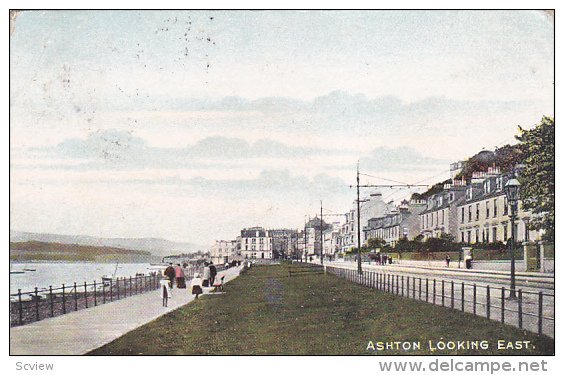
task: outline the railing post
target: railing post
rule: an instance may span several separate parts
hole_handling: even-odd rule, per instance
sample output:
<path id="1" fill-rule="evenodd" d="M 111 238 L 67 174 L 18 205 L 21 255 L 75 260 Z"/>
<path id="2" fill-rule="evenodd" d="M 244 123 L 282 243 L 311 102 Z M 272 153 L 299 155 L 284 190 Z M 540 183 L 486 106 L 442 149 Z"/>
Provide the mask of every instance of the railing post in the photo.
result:
<path id="1" fill-rule="evenodd" d="M 21 293 L 21 289 L 18 289 L 18 296 L 19 314 L 19 324 L 22 325 L 23 323 L 23 309 Z"/>
<path id="2" fill-rule="evenodd" d="M 437 280 L 433 279 L 433 303 L 435 306 L 436 302 L 435 304 L 436 298 L 436 281 Z"/>
<path id="3" fill-rule="evenodd" d="M 110 279 L 110 302 L 114 301 L 113 300 L 113 279 Z"/>
<path id="4" fill-rule="evenodd" d="M 85 280 L 84 284 L 85 300 L 85 308 L 88 308 L 88 301 L 87 284 Z"/>
<path id="5" fill-rule="evenodd" d="M 465 310 L 465 285 L 463 281 L 461 284 L 461 311 L 464 312 Z"/>
<path id="6" fill-rule="evenodd" d="M 454 309 L 454 281 L 451 281 L 451 309 Z"/>
<path id="7" fill-rule="evenodd" d="M 132 293 L 132 278 L 130 275 L 129 280 L 129 282 L 130 296 L 134 295 Z"/>
<path id="8" fill-rule="evenodd" d="M 425 291 L 425 300 L 427 304 L 428 302 L 428 296 L 429 284 L 429 280 L 430 279 L 426 278 Z"/>
<path id="9" fill-rule="evenodd" d="M 103 304 L 107 303 L 106 302 L 105 284 L 104 280 L 102 280 L 102 286 L 103 300 Z"/>
<path id="10" fill-rule="evenodd" d="M 62 300 L 63 314 L 66 314 L 66 307 L 65 290 L 65 284 L 62 284 Z"/>
<path id="11" fill-rule="evenodd" d="M 78 301 L 77 286 L 75 281 L 74 284 L 74 297 L 75 307 L 75 311 L 79 310 L 78 309 Z"/>
<path id="12" fill-rule="evenodd" d="M 486 313 L 487 319 L 490 319 L 490 306 L 491 308 L 490 301 L 490 287 L 488 284 L 486 287 Z"/>
<path id="13" fill-rule="evenodd" d="M 53 317 L 54 317 L 54 305 L 53 296 L 52 287 L 50 284 L 49 288 L 50 304 L 50 316 Z"/>
<path id="14" fill-rule="evenodd" d="M 476 310 L 477 302 L 476 304 L 477 292 L 477 287 L 475 283 L 473 285 L 473 314 L 476 315 Z"/>
<path id="15" fill-rule="evenodd" d="M 116 284 L 117 298 L 119 301 L 120 297 L 119 282 L 119 276 L 116 280 Z"/>
<path id="16" fill-rule="evenodd" d="M 396 294 L 399 295 L 399 275 L 396 275 Z"/>
<path id="17" fill-rule="evenodd" d="M 136 276 L 135 279 L 135 293 L 136 295 L 139 294 L 138 291 L 138 281 L 140 277 Z"/>
<path id="18" fill-rule="evenodd" d="M 402 274 L 401 279 L 401 290 L 402 288 L 401 294 L 403 297 L 404 293 L 404 277 Z M 409 284 L 409 275 L 408 277 L 408 286 Z"/>
<path id="19" fill-rule="evenodd" d="M 392 275 L 392 285 L 391 283 L 392 294 L 394 294 L 395 280 L 395 275 Z"/>
<path id="20" fill-rule="evenodd" d="M 505 287 L 502 287 L 501 290 L 501 322 L 504 323 L 505 323 Z"/>
<path id="21" fill-rule="evenodd" d="M 95 279 L 93 283 L 94 293 L 94 305 L 97 306 L 97 287 Z"/>
<path id="22" fill-rule="evenodd" d="M 445 301 L 444 288 L 445 284 L 444 280 L 441 280 L 441 287 L 442 285 L 441 292 L 441 296 L 442 306 L 445 306 Z"/>
<path id="23" fill-rule="evenodd" d="M 542 321 L 543 305 L 543 292 L 541 291 L 539 291 L 538 302 L 539 303 L 538 310 L 538 333 L 539 335 L 542 334 L 542 325 L 543 319 Z"/>
<path id="24" fill-rule="evenodd" d="M 423 299 L 422 298 L 422 280 L 420 276 L 419 278 L 419 300 Z"/>
<path id="25" fill-rule="evenodd" d="M 36 321 L 39 321 L 39 304 L 38 289 L 36 286 L 34 291 L 35 299 L 35 305 Z"/>
<path id="26" fill-rule="evenodd" d="M 519 289 L 518 294 L 518 320 L 519 328 L 522 329 L 523 327 L 523 320 L 522 301 L 522 291 L 523 290 Z"/>

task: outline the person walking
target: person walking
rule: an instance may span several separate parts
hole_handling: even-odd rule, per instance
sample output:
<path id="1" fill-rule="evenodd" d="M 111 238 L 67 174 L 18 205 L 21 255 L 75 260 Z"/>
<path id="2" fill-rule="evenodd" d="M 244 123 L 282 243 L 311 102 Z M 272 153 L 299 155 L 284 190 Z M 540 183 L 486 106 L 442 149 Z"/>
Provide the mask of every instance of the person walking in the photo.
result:
<path id="1" fill-rule="evenodd" d="M 163 303 L 163 307 L 167 307 L 168 305 L 168 299 L 172 297 L 168 277 L 165 276 L 164 278 L 160 280 L 161 290 L 161 294 Z"/>
<path id="2" fill-rule="evenodd" d="M 215 282 L 215 278 L 217 274 L 217 270 L 213 262 L 210 262 L 210 267 L 209 265 L 210 271 L 210 281 L 209 285 L 212 286 L 213 286 L 214 282 Z"/>
<path id="3" fill-rule="evenodd" d="M 446 261 L 446 265 L 448 269 L 450 264 L 451 259 L 449 255 L 447 254 L 445 259 Z"/>
<path id="4" fill-rule="evenodd" d="M 210 286 L 210 282 L 209 284 L 210 278 L 210 268 L 208 262 L 204 262 L 203 277 L 202 287 L 206 287 Z"/>
<path id="5" fill-rule="evenodd" d="M 184 271 L 180 264 L 176 264 L 178 265 L 175 268 L 175 275 L 177 288 L 181 289 L 185 289 L 186 288 L 185 275 Z"/>
<path id="6" fill-rule="evenodd" d="M 168 278 L 169 282 L 169 286 L 172 290 L 173 286 L 173 285 L 176 275 L 176 273 L 172 263 L 169 263 L 168 267 L 164 270 L 163 274 Z"/>
<path id="7" fill-rule="evenodd" d="M 199 273 L 195 273 L 191 283 L 192 294 L 196 296 L 194 297 L 197 299 L 199 295 L 203 293 L 202 287 L 203 281 Z"/>

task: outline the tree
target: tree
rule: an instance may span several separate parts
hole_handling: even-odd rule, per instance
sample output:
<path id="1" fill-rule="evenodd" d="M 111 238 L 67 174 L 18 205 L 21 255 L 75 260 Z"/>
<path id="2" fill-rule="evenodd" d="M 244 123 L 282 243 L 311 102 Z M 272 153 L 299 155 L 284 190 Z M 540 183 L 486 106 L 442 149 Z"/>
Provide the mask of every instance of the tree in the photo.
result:
<path id="1" fill-rule="evenodd" d="M 534 215 L 530 223 L 530 229 L 544 229 L 544 239 L 554 240 L 555 222 L 555 127 L 554 118 L 543 116 L 541 123 L 530 130 L 526 130 L 519 126 L 520 135 L 515 137 L 521 142 L 525 165 L 519 176 L 519 180 L 521 184 L 520 194 L 523 201 L 523 209 L 531 210 Z"/>
<path id="2" fill-rule="evenodd" d="M 386 241 L 382 239 L 378 238 L 371 238 L 367 240 L 367 245 L 368 249 L 373 250 L 384 247 L 386 245 Z"/>

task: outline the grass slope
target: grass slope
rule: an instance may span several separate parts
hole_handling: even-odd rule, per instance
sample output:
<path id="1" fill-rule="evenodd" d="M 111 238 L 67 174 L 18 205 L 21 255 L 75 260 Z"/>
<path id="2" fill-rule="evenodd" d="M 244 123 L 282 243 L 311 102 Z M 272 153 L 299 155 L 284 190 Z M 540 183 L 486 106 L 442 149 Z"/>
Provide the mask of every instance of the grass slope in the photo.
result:
<path id="1" fill-rule="evenodd" d="M 312 355 L 325 354 L 349 355 L 354 354 L 512 354 L 521 355 L 554 353 L 554 340 L 533 334 L 483 318 L 366 288 L 329 275 L 305 273 L 288 276 L 288 265 L 274 266 L 257 266 L 225 286 L 226 294 L 206 296 L 141 327 L 90 353 L 96 355 L 124 355 L 283 354 Z M 472 350 L 432 352 L 427 348 L 427 340 L 489 340 L 491 344 L 489 350 Z M 421 350 L 415 351 L 390 350 L 375 352 L 366 350 L 369 340 L 375 341 L 421 341 Z M 536 349 L 497 351 L 497 339 L 532 341 Z"/>

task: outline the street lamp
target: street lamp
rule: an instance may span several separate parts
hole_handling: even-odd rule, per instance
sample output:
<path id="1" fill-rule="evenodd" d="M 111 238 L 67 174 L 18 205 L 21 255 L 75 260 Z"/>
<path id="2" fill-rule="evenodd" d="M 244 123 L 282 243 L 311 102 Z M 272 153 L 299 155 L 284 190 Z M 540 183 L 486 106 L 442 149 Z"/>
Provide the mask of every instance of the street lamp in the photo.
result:
<path id="1" fill-rule="evenodd" d="M 520 184 L 517 179 L 512 178 L 504 185 L 504 191 L 511 209 L 511 213 L 510 217 L 511 223 L 511 245 L 510 249 L 511 259 L 511 279 L 510 292 L 509 299 L 516 299 L 515 272 L 515 244 L 516 240 L 515 231 L 515 220 L 517 215 L 518 207 L 519 192 Z"/>

